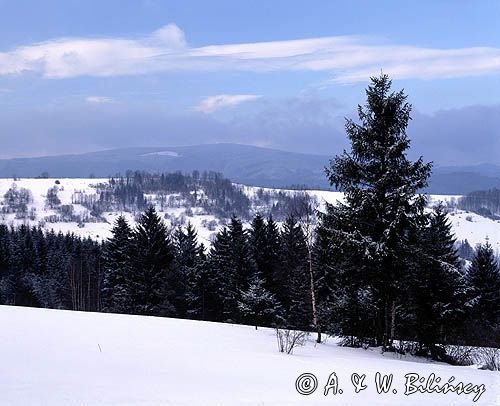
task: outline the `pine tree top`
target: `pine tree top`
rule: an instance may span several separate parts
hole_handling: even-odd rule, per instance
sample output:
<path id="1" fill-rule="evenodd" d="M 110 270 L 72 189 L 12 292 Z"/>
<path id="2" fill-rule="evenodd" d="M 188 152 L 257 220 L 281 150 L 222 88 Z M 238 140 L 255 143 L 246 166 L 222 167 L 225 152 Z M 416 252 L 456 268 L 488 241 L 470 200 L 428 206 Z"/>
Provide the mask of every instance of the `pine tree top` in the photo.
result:
<path id="1" fill-rule="evenodd" d="M 346 132 L 351 142 L 351 152 L 345 151 L 330 161 L 330 166 L 326 171 L 331 184 L 345 191 L 347 199 L 357 197 L 362 190 L 373 190 L 379 192 L 412 195 L 425 186 L 431 170 L 431 163 L 424 164 L 421 158 L 414 162 L 410 162 L 406 156 L 406 152 L 410 145 L 406 130 L 410 119 L 411 105 L 406 101 L 407 97 L 402 90 L 398 92 L 390 92 L 391 82 L 387 75 L 373 78 L 366 91 L 367 101 L 364 107 L 358 106 L 359 124 L 350 119 L 346 120 Z"/>

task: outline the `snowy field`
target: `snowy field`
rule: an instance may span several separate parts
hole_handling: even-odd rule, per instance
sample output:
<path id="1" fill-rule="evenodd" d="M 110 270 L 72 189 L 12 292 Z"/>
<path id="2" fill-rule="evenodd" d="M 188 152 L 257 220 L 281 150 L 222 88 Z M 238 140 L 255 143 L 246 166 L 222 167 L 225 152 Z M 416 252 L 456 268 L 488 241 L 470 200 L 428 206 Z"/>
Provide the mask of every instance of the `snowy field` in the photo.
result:
<path id="1" fill-rule="evenodd" d="M 0 405 L 9 405 L 264 405 L 334 404 L 343 405 L 500 405 L 500 374 L 471 367 L 455 367 L 443 364 L 400 359 L 391 354 L 382 355 L 376 350 L 350 349 L 337 346 L 333 338 L 316 347 L 311 340 L 292 355 L 278 353 L 273 330 L 226 324 L 151 317 L 102 314 L 0 306 Z M 455 384 L 461 382 L 484 386 L 485 390 L 476 403 L 472 402 L 475 394 L 435 393 L 405 395 L 405 376 L 409 372 L 427 378 L 432 372 L 445 383 L 453 376 Z M 297 394 L 295 380 L 304 372 L 312 373 L 318 378 L 318 389 L 309 396 Z M 377 394 L 374 381 L 375 373 L 393 374 L 394 379 L 389 393 Z M 342 394 L 323 396 L 324 387 L 332 371 L 336 373 Z M 353 373 L 366 375 L 364 382 L 367 388 L 356 394 L 350 378 Z"/>
<path id="2" fill-rule="evenodd" d="M 97 240 L 102 240 L 109 237 L 111 228 L 116 218 L 122 213 L 132 224 L 134 219 L 132 214 L 127 212 L 107 212 L 102 215 L 106 222 L 86 223 L 81 229 L 76 222 L 62 222 L 50 223 L 41 221 L 48 216 L 57 214 L 55 210 L 46 207 L 45 201 L 48 189 L 55 185 L 55 179 L 21 179 L 15 182 L 11 179 L 0 179 L 0 201 L 14 183 L 20 188 L 25 188 L 31 191 L 34 200 L 28 207 L 34 209 L 36 220 L 24 220 L 16 219 L 14 213 L 0 215 L 0 223 L 11 225 L 18 225 L 25 223 L 32 225 L 42 224 L 46 230 L 54 229 L 56 231 L 71 232 L 84 237 L 90 237 Z M 454 209 L 450 216 L 454 232 L 457 240 L 467 239 L 472 246 L 480 243 L 484 243 L 487 238 L 497 252 L 500 252 L 500 222 L 476 214 Z M 72 203 L 72 196 L 79 191 L 91 196 L 94 191 L 93 186 L 100 183 L 106 183 L 109 179 L 59 179 L 58 196 L 63 205 Z M 201 241 L 207 245 L 213 237 L 214 231 L 207 228 L 205 224 L 217 219 L 211 214 L 197 214 L 195 207 L 193 217 L 186 218 L 197 228 Z M 320 211 L 324 206 L 325 202 L 333 203 L 343 199 L 343 194 L 338 192 L 311 190 L 307 192 L 315 196 L 320 204 Z M 439 201 L 450 202 L 459 198 L 461 196 L 430 195 L 430 202 L 431 206 Z M 164 211 L 159 210 L 161 215 L 179 216 L 184 212 L 184 208 L 168 208 Z M 250 198 L 256 194 L 259 187 L 241 186 L 245 194 Z M 78 204 L 73 204 L 74 213 L 86 213 L 88 209 Z"/>

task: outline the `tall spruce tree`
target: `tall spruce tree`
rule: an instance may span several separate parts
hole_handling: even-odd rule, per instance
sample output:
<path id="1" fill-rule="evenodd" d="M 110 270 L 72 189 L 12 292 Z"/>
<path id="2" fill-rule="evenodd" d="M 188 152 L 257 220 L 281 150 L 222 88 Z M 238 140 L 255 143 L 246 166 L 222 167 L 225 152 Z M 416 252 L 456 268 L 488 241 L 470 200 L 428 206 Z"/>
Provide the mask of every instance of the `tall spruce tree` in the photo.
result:
<path id="1" fill-rule="evenodd" d="M 249 233 L 249 243 L 257 272 L 259 272 L 264 287 L 271 292 L 275 292 L 278 287 L 274 287 L 273 279 L 278 268 L 280 261 L 279 257 L 280 253 L 280 237 L 278 227 L 271 216 L 265 221 L 261 215 L 257 214 L 252 221 Z"/>
<path id="2" fill-rule="evenodd" d="M 312 253 L 313 266 L 316 294 L 317 322 L 323 331 L 327 333 L 338 333 L 338 329 L 334 326 L 337 310 L 336 305 L 338 305 L 338 294 L 340 285 L 339 280 L 339 273 L 335 266 L 336 262 L 329 245 L 329 235 L 328 230 L 324 228 L 324 224 L 320 223 L 316 228 L 315 238 Z"/>
<path id="3" fill-rule="evenodd" d="M 262 277 L 266 280 L 270 279 L 269 275 L 271 270 L 268 262 L 269 260 L 267 253 L 267 246 L 268 246 L 266 225 L 264 220 L 260 213 L 257 213 L 253 218 L 249 232 L 249 242 L 252 254 L 256 267 L 257 271 L 261 273 Z"/>
<path id="4" fill-rule="evenodd" d="M 71 256 L 65 243 L 65 239 L 62 233 L 56 234 L 52 229 L 46 236 L 48 249 L 47 260 L 47 278 L 45 286 L 47 298 L 46 298 L 48 307 L 58 309 L 67 309 L 71 308 L 71 297 L 70 278 L 68 278 L 68 269 L 70 268 Z"/>
<path id="5" fill-rule="evenodd" d="M 232 259 L 231 239 L 227 227 L 223 227 L 216 235 L 207 258 L 207 288 L 205 298 L 205 307 L 207 320 L 218 321 L 232 320 L 234 316 L 239 294 L 235 288 L 236 284 Z"/>
<path id="6" fill-rule="evenodd" d="M 204 298 L 206 281 L 204 264 L 205 260 L 204 247 L 198 243 L 197 232 L 192 224 L 190 222 L 185 229 L 178 227 L 174 233 L 175 261 L 176 279 L 176 306 L 179 316 L 193 318 L 204 318 Z"/>
<path id="7" fill-rule="evenodd" d="M 305 237 L 301 226 L 293 216 L 288 216 L 283 225 L 281 236 L 281 263 L 280 270 L 276 282 L 281 287 L 278 292 L 278 299 L 285 309 L 286 325 L 291 328 L 305 330 L 309 330 L 312 325 L 312 313 L 308 265 L 308 252 Z"/>
<path id="8" fill-rule="evenodd" d="M 413 312 L 413 323 L 408 323 L 410 330 L 415 332 L 416 336 L 406 333 L 410 339 L 414 339 L 420 343 L 420 352 L 425 355 L 429 353 L 433 358 L 438 358 L 442 355 L 438 351 L 437 343 L 446 343 L 450 334 L 464 316 L 463 308 L 464 302 L 463 276 L 460 267 L 460 261 L 455 248 L 455 239 L 451 230 L 451 225 L 443 206 L 441 204 L 435 207 L 434 211 L 430 217 L 428 226 L 420 231 L 419 239 L 420 243 L 419 251 L 414 252 L 419 260 L 408 274 L 410 287 L 410 292 L 403 291 L 407 305 L 404 312 Z"/>
<path id="9" fill-rule="evenodd" d="M 113 236 L 106 242 L 104 250 L 104 273 L 102 293 L 103 305 L 103 309 L 108 312 L 127 313 L 132 310 L 132 302 L 130 281 L 133 277 L 132 272 L 132 230 L 124 216 L 121 215 L 117 218 L 111 231 Z"/>
<path id="10" fill-rule="evenodd" d="M 466 273 L 466 278 L 468 293 L 468 306 L 470 314 L 469 327 L 472 333 L 470 339 L 477 345 L 491 345 L 495 346 L 500 344 L 500 270 L 498 262 L 491 246 L 488 242 L 477 247 L 475 255 Z"/>
<path id="11" fill-rule="evenodd" d="M 151 205 L 141 216 L 133 233 L 132 270 L 130 282 L 134 313 L 148 315 L 175 316 L 175 309 L 172 303 L 172 297 L 173 293 L 168 283 L 174 252 L 169 232 L 166 226 L 157 214 L 155 209 Z"/>
<path id="12" fill-rule="evenodd" d="M 236 279 L 236 289 L 240 291 L 245 290 L 248 286 L 250 279 L 254 273 L 255 269 L 255 263 L 252 254 L 247 232 L 243 228 L 243 224 L 241 220 L 233 216 L 230 221 L 228 228 L 231 241 L 232 260 Z"/>
<path id="13" fill-rule="evenodd" d="M 209 255 L 207 265 L 211 287 L 211 291 L 215 293 L 214 298 L 212 301 L 215 306 L 216 312 L 216 320 L 223 321 L 237 322 L 241 319 L 238 304 L 242 292 L 248 288 L 250 280 L 255 271 L 255 266 L 249 242 L 241 220 L 233 216 L 228 227 L 223 228 L 217 235 Z"/>
<path id="14" fill-rule="evenodd" d="M 367 100 L 364 107 L 358 106 L 359 124 L 350 119 L 346 120 L 346 131 L 351 144 L 350 152 L 345 151 L 331 160 L 326 172 L 331 185 L 345 192 L 345 202 L 329 206 L 325 216 L 330 218 L 327 222 L 330 227 L 331 248 L 346 259 L 343 264 L 344 271 L 350 273 L 356 280 L 361 281 L 359 288 L 368 293 L 376 309 L 370 316 L 371 333 L 376 344 L 389 347 L 395 322 L 394 309 L 398 306 L 397 299 L 401 279 L 412 257 L 413 247 L 408 237 L 411 228 L 420 227 L 424 220 L 425 197 L 416 193 L 426 186 L 432 165 L 423 163 L 422 158 L 412 162 L 405 156 L 410 144 L 406 131 L 410 116 L 411 108 L 403 91 L 391 92 L 391 82 L 386 74 L 372 78 L 366 92 Z"/>

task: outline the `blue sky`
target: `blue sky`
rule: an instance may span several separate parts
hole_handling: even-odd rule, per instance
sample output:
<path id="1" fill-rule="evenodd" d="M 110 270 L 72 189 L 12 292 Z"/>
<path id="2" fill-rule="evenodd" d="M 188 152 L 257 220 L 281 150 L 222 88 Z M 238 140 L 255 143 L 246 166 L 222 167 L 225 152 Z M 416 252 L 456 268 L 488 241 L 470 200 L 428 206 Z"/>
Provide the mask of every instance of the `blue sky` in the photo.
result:
<path id="1" fill-rule="evenodd" d="M 346 146 L 342 118 L 354 115 L 356 105 L 363 102 L 365 88 L 370 76 L 382 70 L 393 77 L 395 89 L 405 88 L 414 107 L 414 121 L 408 130 L 414 141 L 415 153 L 421 153 L 440 164 L 500 162 L 500 5 L 500 1 L 293 1 L 161 1 L 157 0 L 55 1 L 0 0 L 0 138 L 3 143 L 1 157 L 42 155 L 138 145 L 164 146 L 216 142 L 239 142 L 304 152 L 334 154 Z"/>

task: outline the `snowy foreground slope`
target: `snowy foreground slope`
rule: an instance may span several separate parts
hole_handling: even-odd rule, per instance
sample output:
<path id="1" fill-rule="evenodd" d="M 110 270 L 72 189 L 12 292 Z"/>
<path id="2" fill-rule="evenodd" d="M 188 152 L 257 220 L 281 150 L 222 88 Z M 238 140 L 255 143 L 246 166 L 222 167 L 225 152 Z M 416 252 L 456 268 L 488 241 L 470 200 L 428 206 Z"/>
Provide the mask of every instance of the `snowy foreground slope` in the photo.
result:
<path id="1" fill-rule="evenodd" d="M 424 378 L 433 373 L 446 382 L 454 375 L 454 383 L 462 382 L 485 386 L 486 390 L 475 404 L 482 405 L 500 405 L 500 374 L 467 367 L 455 367 L 435 363 L 411 362 L 397 359 L 391 354 L 384 356 L 377 351 L 337 347 L 333 339 L 317 346 L 311 341 L 296 350 L 294 356 L 278 353 L 273 330 L 245 326 L 161 318 L 76 312 L 0 306 L 0 405 L 264 405 L 325 404 L 360 405 L 471 405 L 474 394 L 405 394 L 404 374 L 417 373 Z M 298 394 L 295 388 L 296 377 L 305 372 L 316 374 L 319 382 L 317 391 L 309 396 Z M 374 382 L 375 372 L 395 375 L 392 387 L 397 393 L 377 394 Z M 336 372 L 343 394 L 324 396 L 322 392 L 331 372 Z M 353 373 L 366 374 L 366 389 L 356 394 L 350 378 Z"/>

